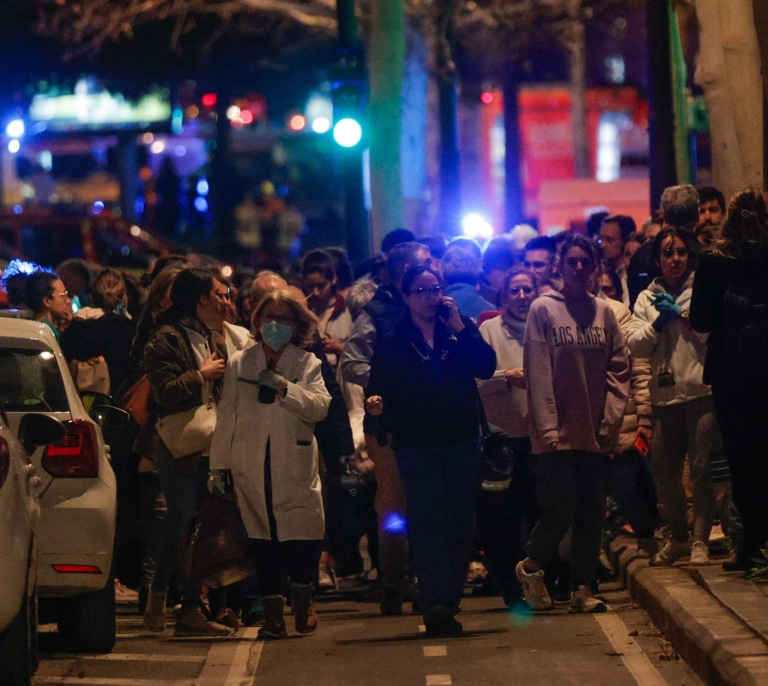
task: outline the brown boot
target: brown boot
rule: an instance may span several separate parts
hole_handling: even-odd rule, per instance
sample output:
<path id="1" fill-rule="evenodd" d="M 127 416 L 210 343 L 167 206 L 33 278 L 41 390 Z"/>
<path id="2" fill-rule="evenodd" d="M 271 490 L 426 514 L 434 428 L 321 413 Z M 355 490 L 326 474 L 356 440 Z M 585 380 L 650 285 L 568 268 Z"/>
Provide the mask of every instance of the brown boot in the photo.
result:
<path id="1" fill-rule="evenodd" d="M 231 627 L 223 625 L 207 619 L 199 607 L 197 607 L 189 611 L 184 612 L 176 621 L 174 636 L 186 637 L 201 636 L 225 637 L 233 634 L 235 630 Z"/>
<path id="2" fill-rule="evenodd" d="M 309 585 L 291 584 L 291 605 L 295 619 L 295 628 L 300 633 L 310 633 L 316 630 L 318 620 L 313 603 L 312 594 L 312 587 Z"/>
<path id="3" fill-rule="evenodd" d="M 156 632 L 160 632 L 164 631 L 166 624 L 166 592 L 156 592 L 150 590 L 148 595 L 147 602 L 143 617 L 145 626 L 151 631 Z"/>
<path id="4" fill-rule="evenodd" d="M 284 604 L 283 597 L 279 595 L 262 597 L 262 601 L 265 618 L 265 622 L 258 632 L 258 639 L 263 640 L 271 640 L 284 638 L 288 637 L 284 619 Z"/>

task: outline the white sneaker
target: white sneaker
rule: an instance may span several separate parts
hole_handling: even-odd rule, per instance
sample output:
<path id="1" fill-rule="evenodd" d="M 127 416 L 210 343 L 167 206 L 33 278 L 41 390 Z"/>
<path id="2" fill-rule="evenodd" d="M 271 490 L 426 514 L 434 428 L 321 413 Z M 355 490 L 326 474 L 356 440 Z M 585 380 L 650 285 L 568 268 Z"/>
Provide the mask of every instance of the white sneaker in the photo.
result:
<path id="1" fill-rule="evenodd" d="M 527 573 L 524 568 L 525 560 L 521 560 L 516 567 L 516 575 L 522 586 L 524 601 L 534 610 L 547 610 L 553 608 L 553 602 L 544 583 L 544 574 L 543 569 L 533 573 Z"/>
<path id="2" fill-rule="evenodd" d="M 690 555 L 690 565 L 701 565 L 710 563 L 709 553 L 707 544 L 698 540 L 693 542 Z"/>
<path id="3" fill-rule="evenodd" d="M 325 564 L 320 564 L 318 572 L 318 590 L 321 592 L 334 590 L 338 590 L 338 586 L 336 581 L 335 574 L 332 569 L 329 569 Z"/>
<path id="4" fill-rule="evenodd" d="M 665 543 L 662 549 L 651 558 L 650 563 L 651 566 L 672 566 L 677 560 L 690 554 L 691 548 L 689 542 L 680 542 L 673 539 L 669 538 Z"/>
<path id="5" fill-rule="evenodd" d="M 607 611 L 607 605 L 602 601 L 594 596 L 590 587 L 585 585 L 580 585 L 577 590 L 572 592 L 569 613 L 601 613 Z"/>

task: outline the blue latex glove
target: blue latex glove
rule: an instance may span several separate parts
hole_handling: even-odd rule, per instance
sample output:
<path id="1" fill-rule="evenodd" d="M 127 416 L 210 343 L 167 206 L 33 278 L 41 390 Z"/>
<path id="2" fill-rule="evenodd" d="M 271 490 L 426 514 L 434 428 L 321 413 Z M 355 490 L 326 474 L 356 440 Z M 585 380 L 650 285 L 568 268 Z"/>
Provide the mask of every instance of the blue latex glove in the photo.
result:
<path id="1" fill-rule="evenodd" d="M 661 293 L 656 296 L 653 302 L 654 307 L 661 313 L 670 313 L 676 316 L 680 316 L 682 309 L 675 301 L 674 297 L 667 293 Z"/>
<path id="2" fill-rule="evenodd" d="M 260 374 L 258 380 L 259 386 L 265 386 L 277 390 L 281 390 L 277 387 L 283 382 L 287 383 L 287 379 L 273 370 L 265 369 Z"/>
<path id="3" fill-rule="evenodd" d="M 662 331 L 667 324 L 675 319 L 679 316 L 679 307 L 677 313 L 673 311 L 669 310 L 665 310 L 661 311 L 658 317 L 653 323 L 653 328 L 657 331 Z"/>

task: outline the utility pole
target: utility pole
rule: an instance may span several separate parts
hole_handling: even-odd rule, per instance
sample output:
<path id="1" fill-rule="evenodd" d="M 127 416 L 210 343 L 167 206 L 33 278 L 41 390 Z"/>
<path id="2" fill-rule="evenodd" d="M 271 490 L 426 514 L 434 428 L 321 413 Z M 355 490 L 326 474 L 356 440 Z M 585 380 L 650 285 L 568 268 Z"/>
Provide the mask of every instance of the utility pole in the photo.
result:
<path id="1" fill-rule="evenodd" d="M 354 264 L 365 261 L 370 255 L 370 235 L 368 215 L 365 205 L 363 181 L 363 144 L 359 143 L 353 147 L 340 151 L 345 201 L 345 219 L 348 255 Z M 339 39 L 338 76 L 345 78 L 352 77 L 366 81 L 363 50 L 357 38 L 357 27 L 354 0 L 337 0 L 337 18 Z"/>

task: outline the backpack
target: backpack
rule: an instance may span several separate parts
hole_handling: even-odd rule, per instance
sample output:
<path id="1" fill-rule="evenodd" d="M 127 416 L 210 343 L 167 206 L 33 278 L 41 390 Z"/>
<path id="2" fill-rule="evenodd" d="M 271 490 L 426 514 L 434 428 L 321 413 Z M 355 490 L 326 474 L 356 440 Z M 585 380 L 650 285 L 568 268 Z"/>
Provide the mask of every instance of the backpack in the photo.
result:
<path id="1" fill-rule="evenodd" d="M 760 380 L 768 380 L 768 285 L 759 282 L 748 285 L 742 284 L 734 284 L 728 287 L 723 297 L 723 315 L 728 371 L 739 379 Z"/>

